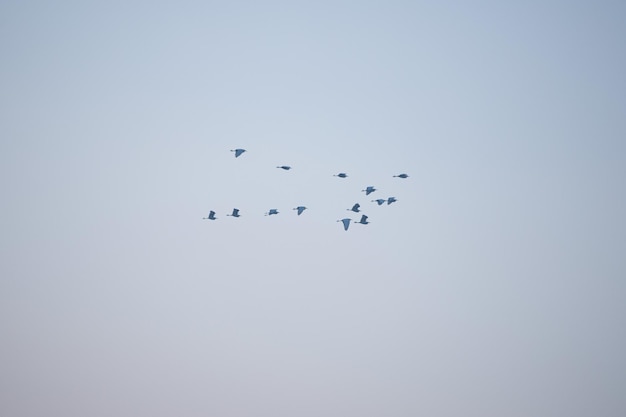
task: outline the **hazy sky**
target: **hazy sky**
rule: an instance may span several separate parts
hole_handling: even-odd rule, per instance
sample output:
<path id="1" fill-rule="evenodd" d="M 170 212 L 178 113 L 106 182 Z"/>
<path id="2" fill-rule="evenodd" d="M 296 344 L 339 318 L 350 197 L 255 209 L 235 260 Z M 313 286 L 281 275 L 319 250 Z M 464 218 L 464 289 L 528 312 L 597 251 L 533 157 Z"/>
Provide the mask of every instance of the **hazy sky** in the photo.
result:
<path id="1" fill-rule="evenodd" d="M 0 415 L 15 417 L 49 416 L 378 417 L 626 416 L 626 128 L 626 3 L 617 1 L 436 2 L 432 1 L 199 2 L 8 1 L 0 3 Z M 338 222 L 359 201 L 372 224 L 351 226 L 346 233 Z M 391 196 L 399 202 L 379 207 L 369 200 Z M 239 220 L 225 215 L 236 206 L 242 211 Z M 249 150 L 236 160 L 230 150 L 239 147 Z M 310 208 L 299 217 L 291 209 L 301 204 Z M 360 191 L 370 184 L 379 190 L 367 197 Z M 201 220 L 213 209 L 219 220 Z M 332 176 L 342 170 L 350 175 L 344 180 Z M 287 172 L 275 168 L 283 163 L 294 167 Z M 391 175 L 408 172 L 406 181 Z M 263 216 L 272 207 L 281 214 Z"/>

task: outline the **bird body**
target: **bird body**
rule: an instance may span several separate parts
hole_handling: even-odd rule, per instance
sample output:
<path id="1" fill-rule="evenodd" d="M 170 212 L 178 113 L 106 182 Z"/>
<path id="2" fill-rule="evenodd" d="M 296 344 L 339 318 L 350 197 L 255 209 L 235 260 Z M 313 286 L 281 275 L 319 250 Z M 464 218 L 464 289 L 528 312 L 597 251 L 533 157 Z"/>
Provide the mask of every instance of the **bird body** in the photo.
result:
<path id="1" fill-rule="evenodd" d="M 370 223 L 367 220 L 368 216 L 364 215 L 362 215 L 360 220 L 358 222 L 354 222 L 357 223 L 365 225 Z"/>
<path id="2" fill-rule="evenodd" d="M 378 199 L 374 200 L 370 200 L 373 202 L 376 202 L 379 206 L 385 203 L 386 200 L 384 199 Z"/>
<path id="3" fill-rule="evenodd" d="M 266 215 L 274 215 L 279 213 L 277 209 L 271 209 L 264 215 L 268 216 Z"/>
<path id="4" fill-rule="evenodd" d="M 235 152 L 235 155 L 236 159 L 238 157 L 246 151 L 245 149 L 237 148 L 238 149 L 231 150 L 231 152 Z"/>
<path id="5" fill-rule="evenodd" d="M 360 212 L 360 205 L 361 204 L 357 203 L 356 204 L 355 203 L 351 209 L 347 209 L 347 210 L 352 211 L 357 213 Z"/>
<path id="6" fill-rule="evenodd" d="M 211 210 L 212 211 L 210 211 L 208 216 L 202 219 L 216 220 L 217 218 L 215 216 L 216 213 L 215 212 Z"/>
<path id="7" fill-rule="evenodd" d="M 232 212 L 232 214 L 227 214 L 227 216 L 238 217 L 240 217 L 239 210 L 240 209 L 234 208 Z"/>
<path id="8" fill-rule="evenodd" d="M 297 214 L 298 216 L 302 214 L 303 211 L 307 209 L 307 207 L 303 206 L 299 206 L 295 208 L 293 208 L 293 210 L 297 210 Z"/>
<path id="9" fill-rule="evenodd" d="M 373 192 L 377 190 L 376 189 L 374 186 L 369 186 L 364 190 L 360 190 L 366 192 L 366 195 L 368 195 Z"/>
<path id="10" fill-rule="evenodd" d="M 405 179 L 409 177 L 406 173 L 401 173 L 403 174 L 395 175 L 392 177 L 396 177 L 400 178 Z"/>
<path id="11" fill-rule="evenodd" d="M 347 231 L 349 227 L 351 219 L 349 218 L 343 218 L 345 219 L 337 220 L 337 222 L 342 222 L 343 224 L 344 230 Z"/>
<path id="12" fill-rule="evenodd" d="M 335 174 L 332 176 L 334 176 L 341 178 L 345 178 L 349 176 L 347 174 L 342 172 L 342 173 Z"/>
<path id="13" fill-rule="evenodd" d="M 290 170 L 291 168 L 291 166 L 283 165 L 282 166 L 278 166 L 275 168 L 279 168 L 285 170 Z"/>
<path id="14" fill-rule="evenodd" d="M 387 204 L 390 205 L 392 203 L 397 201 L 398 200 L 394 197 L 389 197 L 387 200 Z"/>

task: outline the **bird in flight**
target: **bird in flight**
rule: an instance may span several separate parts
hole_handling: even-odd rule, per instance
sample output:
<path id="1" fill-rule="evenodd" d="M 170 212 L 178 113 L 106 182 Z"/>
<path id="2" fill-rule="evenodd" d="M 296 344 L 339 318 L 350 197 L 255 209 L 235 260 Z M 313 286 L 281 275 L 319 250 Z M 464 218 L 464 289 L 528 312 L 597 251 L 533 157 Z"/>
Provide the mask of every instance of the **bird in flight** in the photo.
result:
<path id="1" fill-rule="evenodd" d="M 216 220 L 217 218 L 215 216 L 216 213 L 215 212 L 211 210 L 212 211 L 210 211 L 208 216 L 202 219 Z"/>
<path id="2" fill-rule="evenodd" d="M 368 216 L 364 215 L 363 214 L 361 218 L 358 222 L 354 222 L 357 223 L 365 225 L 370 223 L 367 220 Z"/>
<path id="3" fill-rule="evenodd" d="M 238 149 L 231 150 L 231 152 L 235 152 L 235 155 L 236 159 L 238 157 L 246 151 L 245 149 L 237 148 Z"/>
<path id="4" fill-rule="evenodd" d="M 359 207 L 360 209 L 360 205 L 361 204 L 358 203 L 354 204 L 352 208 L 346 210 L 352 211 L 357 213 L 360 212 Z"/>
<path id="5" fill-rule="evenodd" d="M 239 210 L 240 209 L 234 208 L 232 212 L 232 214 L 227 214 L 227 216 L 238 217 L 240 217 Z"/>
<path id="6" fill-rule="evenodd" d="M 406 173 L 401 173 L 403 174 L 395 175 L 392 177 L 396 177 L 400 178 L 405 179 L 409 177 Z"/>
<path id="7" fill-rule="evenodd" d="M 291 166 L 283 165 L 282 166 L 278 166 L 275 168 L 279 168 L 285 170 L 290 170 L 291 168 Z"/>
<path id="8" fill-rule="evenodd" d="M 342 172 L 342 173 L 335 174 L 332 176 L 334 176 L 341 178 L 345 178 L 349 176 L 347 174 Z"/>
<path id="9" fill-rule="evenodd" d="M 368 195 L 373 192 L 377 190 L 376 189 L 374 186 L 369 186 L 364 190 L 360 190 L 366 192 L 366 195 Z"/>
<path id="10" fill-rule="evenodd" d="M 342 222 L 343 224 L 344 230 L 347 231 L 349 227 L 351 219 L 349 218 L 343 218 L 345 219 L 337 220 L 337 222 Z"/>
<path id="11" fill-rule="evenodd" d="M 277 209 L 271 209 L 266 213 L 265 214 L 266 216 L 270 215 L 274 215 L 279 213 Z"/>
<path id="12" fill-rule="evenodd" d="M 299 206 L 295 208 L 293 208 L 293 210 L 297 210 L 297 215 L 301 215 L 303 211 L 307 209 L 307 207 L 303 206 Z"/>
<path id="13" fill-rule="evenodd" d="M 389 197 L 387 200 L 387 204 L 390 205 L 392 203 L 397 201 L 398 200 L 394 197 Z"/>
<path id="14" fill-rule="evenodd" d="M 376 202 L 379 206 L 385 203 L 386 200 L 384 199 L 378 199 L 374 200 L 370 200 L 373 202 Z"/>

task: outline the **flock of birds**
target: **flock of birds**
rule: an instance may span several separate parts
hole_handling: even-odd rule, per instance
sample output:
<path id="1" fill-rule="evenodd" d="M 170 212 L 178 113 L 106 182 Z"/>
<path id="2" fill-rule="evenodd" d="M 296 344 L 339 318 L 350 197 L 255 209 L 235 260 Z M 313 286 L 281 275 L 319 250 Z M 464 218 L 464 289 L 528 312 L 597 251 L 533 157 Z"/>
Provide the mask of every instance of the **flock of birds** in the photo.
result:
<path id="1" fill-rule="evenodd" d="M 390 205 L 398 200 L 394 197 L 390 197 L 386 199 L 375 199 L 370 201 L 376 203 L 380 206 L 384 204 Z M 344 218 L 336 221 L 342 223 L 344 230 L 347 231 L 353 219 L 351 218 Z M 354 223 L 365 225 L 369 224 L 368 216 L 362 213 L 359 221 L 354 221 Z M 373 186 L 367 186 L 365 189 L 361 190 L 367 196 L 378 190 Z M 217 220 L 216 213 L 215 211 L 211 210 L 207 216 L 202 219 L 206 220 Z M 347 210 L 356 213 L 361 213 L 361 205 L 357 203 Z M 230 151 L 235 153 L 235 158 L 240 157 L 247 150 L 239 148 Z M 239 208 L 234 208 L 232 213 L 225 215 L 237 218 L 241 216 Z M 297 211 L 297 215 L 299 216 L 308 208 L 304 206 L 298 206 L 292 209 Z M 264 214 L 268 216 L 280 214 L 277 209 L 272 208 Z M 342 172 L 334 175 L 336 177 L 344 179 L 348 177 L 347 173 Z M 409 177 L 405 172 L 397 175 L 393 175 L 393 177 L 404 179 Z M 292 168 L 288 165 L 281 165 L 276 167 L 276 168 L 288 171 Z"/>

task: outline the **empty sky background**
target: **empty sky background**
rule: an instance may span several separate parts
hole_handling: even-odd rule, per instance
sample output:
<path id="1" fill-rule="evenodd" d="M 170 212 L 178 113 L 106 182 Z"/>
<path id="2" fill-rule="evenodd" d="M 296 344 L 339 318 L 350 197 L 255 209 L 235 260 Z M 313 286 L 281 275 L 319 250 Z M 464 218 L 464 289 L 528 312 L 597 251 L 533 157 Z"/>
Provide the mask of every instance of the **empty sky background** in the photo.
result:
<path id="1" fill-rule="evenodd" d="M 618 1 L 431 2 L 427 1 L 205 2 L 162 2 L 3 1 L 0 5 L 0 412 L 4 416 L 164 416 L 267 417 L 316 416 L 595 416 L 626 416 L 626 81 L 626 4 Z M 359 201 L 372 222 L 344 231 L 338 221 Z M 396 196 L 398 203 L 378 208 L 370 199 Z M 366 198 L 360 190 L 369 184 L 380 190 Z M 301 204 L 310 208 L 300 218 L 290 209 Z M 240 219 L 225 216 L 234 206 L 242 210 Z M 201 220 L 211 209 L 217 211 L 218 221 Z M 229 149 L 249 149 L 237 160 Z M 274 168 L 282 163 L 294 166 L 288 173 Z M 262 215 L 272 207 L 282 212 L 275 217 Z M 342 170 L 351 176 L 344 180 L 331 176 Z M 406 181 L 391 176 L 401 172 L 411 175 Z"/>

